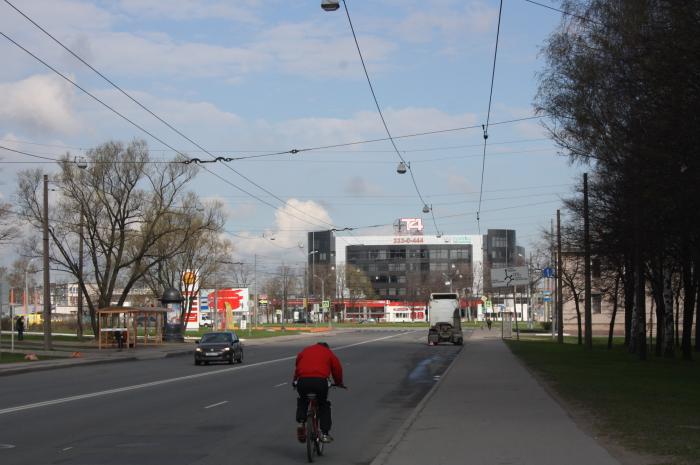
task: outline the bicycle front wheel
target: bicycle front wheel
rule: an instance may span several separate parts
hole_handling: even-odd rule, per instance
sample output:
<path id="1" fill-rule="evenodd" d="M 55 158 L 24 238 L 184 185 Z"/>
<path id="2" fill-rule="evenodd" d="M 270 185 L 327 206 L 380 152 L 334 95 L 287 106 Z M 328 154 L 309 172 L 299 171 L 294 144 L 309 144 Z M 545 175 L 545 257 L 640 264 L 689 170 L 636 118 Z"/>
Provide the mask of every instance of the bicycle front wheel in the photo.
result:
<path id="1" fill-rule="evenodd" d="M 316 434 L 314 430 L 313 425 L 312 415 L 308 415 L 306 422 L 306 442 L 307 458 L 309 463 L 313 462 L 317 439 Z"/>

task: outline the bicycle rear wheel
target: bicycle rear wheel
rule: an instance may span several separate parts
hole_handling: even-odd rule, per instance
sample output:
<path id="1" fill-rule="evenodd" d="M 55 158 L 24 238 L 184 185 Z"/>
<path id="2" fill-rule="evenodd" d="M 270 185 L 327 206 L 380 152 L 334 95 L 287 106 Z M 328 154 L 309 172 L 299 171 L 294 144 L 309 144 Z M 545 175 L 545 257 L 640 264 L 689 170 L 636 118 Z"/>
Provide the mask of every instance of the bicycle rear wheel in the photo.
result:
<path id="1" fill-rule="evenodd" d="M 316 446 L 316 435 L 313 424 L 312 415 L 307 415 L 306 424 L 306 442 L 307 458 L 309 463 L 313 462 L 314 455 Z"/>

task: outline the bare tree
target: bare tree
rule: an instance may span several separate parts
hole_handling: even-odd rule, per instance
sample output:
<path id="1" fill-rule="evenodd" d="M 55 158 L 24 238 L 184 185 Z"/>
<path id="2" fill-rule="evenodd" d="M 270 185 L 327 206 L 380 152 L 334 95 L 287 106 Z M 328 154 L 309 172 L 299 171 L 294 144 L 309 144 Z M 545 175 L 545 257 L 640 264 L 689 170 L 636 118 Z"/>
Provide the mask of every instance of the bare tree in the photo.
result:
<path id="1" fill-rule="evenodd" d="M 75 276 L 84 293 L 90 313 L 93 330 L 97 330 L 95 316 L 97 308 L 109 306 L 115 299 L 119 306 L 126 300 L 132 288 L 149 270 L 179 254 L 187 243 L 187 239 L 202 228 L 202 223 L 192 220 L 192 216 L 181 214 L 189 207 L 181 206 L 185 196 L 185 187 L 197 172 L 196 166 L 184 164 L 181 158 L 165 164 L 151 163 L 145 141 L 133 141 L 127 147 L 118 142 L 109 142 L 86 152 L 88 167 L 81 170 L 68 154 L 60 164 L 60 173 L 54 180 L 58 186 L 58 198 L 51 206 L 48 220 L 51 243 L 50 255 L 53 266 Z M 19 208 L 23 217 L 33 226 L 39 228 L 44 220 L 38 191 L 42 172 L 35 170 L 20 173 L 18 181 Z M 81 275 L 79 271 L 77 245 L 80 239 L 84 241 L 88 265 Z M 168 250 L 159 249 L 159 245 L 172 236 L 181 238 L 170 242 L 172 247 Z M 87 282 L 93 283 L 97 291 L 96 297 L 89 290 Z M 81 237 L 79 226 L 82 215 L 85 226 Z"/>
<path id="2" fill-rule="evenodd" d="M 197 225 L 193 228 L 184 228 L 178 233 L 174 233 L 163 237 L 156 246 L 156 254 L 167 256 L 170 249 L 179 246 L 179 252 L 168 260 L 159 261 L 144 273 L 144 281 L 155 295 L 161 295 L 164 290 L 171 287 L 178 289 L 185 298 L 185 304 L 181 307 L 180 324 L 184 328 L 191 315 L 195 298 L 207 282 L 210 275 L 217 273 L 230 259 L 232 248 L 230 241 L 222 239 L 219 235 L 223 228 L 224 220 L 221 203 L 217 202 L 202 206 L 194 194 L 188 193 L 180 215 L 183 222 L 189 225 Z"/>
<path id="3" fill-rule="evenodd" d="M 17 237 L 19 230 L 17 226 L 16 216 L 12 213 L 12 204 L 5 202 L 0 202 L 0 244 L 4 244 Z"/>

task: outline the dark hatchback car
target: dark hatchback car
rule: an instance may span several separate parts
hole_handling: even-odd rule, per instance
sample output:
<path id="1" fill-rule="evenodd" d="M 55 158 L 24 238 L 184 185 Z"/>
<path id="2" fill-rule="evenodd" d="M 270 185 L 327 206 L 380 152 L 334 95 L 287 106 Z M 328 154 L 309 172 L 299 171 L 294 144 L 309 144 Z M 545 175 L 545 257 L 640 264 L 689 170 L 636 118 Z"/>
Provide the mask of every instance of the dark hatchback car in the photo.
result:
<path id="1" fill-rule="evenodd" d="M 212 361 L 223 361 L 231 364 L 235 362 L 243 363 L 243 348 L 238 336 L 233 332 L 227 331 L 225 332 L 213 332 L 204 334 L 200 340 L 195 342 L 197 345 L 195 349 L 194 360 L 195 365 L 199 365 L 202 363 L 207 364 Z"/>

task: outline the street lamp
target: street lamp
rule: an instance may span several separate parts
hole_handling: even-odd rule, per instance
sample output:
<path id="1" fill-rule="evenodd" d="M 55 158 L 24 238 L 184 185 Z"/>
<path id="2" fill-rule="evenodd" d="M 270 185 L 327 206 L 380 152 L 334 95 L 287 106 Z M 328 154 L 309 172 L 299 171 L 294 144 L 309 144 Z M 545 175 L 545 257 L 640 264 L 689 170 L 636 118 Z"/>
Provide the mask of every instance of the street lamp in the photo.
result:
<path id="1" fill-rule="evenodd" d="M 322 0 L 321 5 L 322 9 L 326 11 L 335 11 L 340 8 L 339 7 L 339 0 Z"/>
<path id="2" fill-rule="evenodd" d="M 322 305 L 325 298 L 325 280 L 321 278 L 322 277 L 315 275 L 311 275 L 314 276 L 312 277 L 320 280 L 322 289 L 322 294 L 321 299 Z"/>

